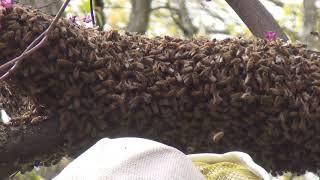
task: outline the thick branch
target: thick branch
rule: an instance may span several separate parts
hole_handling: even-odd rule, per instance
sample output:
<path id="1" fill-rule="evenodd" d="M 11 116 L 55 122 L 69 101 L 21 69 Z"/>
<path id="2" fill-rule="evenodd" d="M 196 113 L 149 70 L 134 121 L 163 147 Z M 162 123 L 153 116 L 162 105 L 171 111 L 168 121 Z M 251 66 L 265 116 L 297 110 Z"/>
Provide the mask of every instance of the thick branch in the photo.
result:
<path id="1" fill-rule="evenodd" d="M 33 163 L 36 158 L 40 162 L 44 162 L 45 157 L 53 157 L 52 155 L 59 152 L 62 145 L 63 147 L 63 137 L 59 131 L 59 126 L 57 122 L 52 119 L 41 123 L 41 125 L 21 124 L 17 126 L 11 126 L 0 124 L 0 179 L 5 179 L 9 175 L 20 169 L 29 170 L 33 168 Z"/>
<path id="2" fill-rule="evenodd" d="M 257 37 L 261 38 L 265 38 L 265 36 L 266 32 L 271 31 L 276 32 L 279 38 L 283 39 L 284 40 L 288 40 L 288 38 L 282 30 L 274 18 L 262 4 L 259 0 L 226 0 L 226 1 L 233 9 L 247 26 L 252 33 Z"/>

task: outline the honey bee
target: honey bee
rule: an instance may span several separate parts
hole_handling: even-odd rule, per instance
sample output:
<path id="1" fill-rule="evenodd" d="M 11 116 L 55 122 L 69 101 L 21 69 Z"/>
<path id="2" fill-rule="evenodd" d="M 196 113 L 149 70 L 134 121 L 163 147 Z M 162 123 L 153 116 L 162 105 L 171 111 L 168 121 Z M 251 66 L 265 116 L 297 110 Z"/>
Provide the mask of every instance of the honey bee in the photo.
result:
<path id="1" fill-rule="evenodd" d="M 214 135 L 212 137 L 213 142 L 216 143 L 220 142 L 224 135 L 224 132 L 222 131 L 218 131 L 220 132 L 214 133 Z"/>
<path id="2" fill-rule="evenodd" d="M 187 89 L 188 88 L 185 87 L 181 88 L 178 92 L 177 90 L 177 94 L 176 92 L 177 97 L 180 97 L 186 94 L 187 90 Z"/>
<path id="3" fill-rule="evenodd" d="M 2 40 L 3 39 L 7 41 L 11 41 L 10 40 L 14 39 L 15 33 L 14 31 L 7 31 L 9 32 L 5 32 L 2 36 Z M 28 32 L 33 33 L 31 31 Z M 31 42 L 31 37 L 30 40 Z"/>
<path id="4" fill-rule="evenodd" d="M 134 98 L 130 100 L 128 104 L 129 104 L 129 108 L 132 109 L 136 108 L 137 107 L 139 103 L 143 101 L 143 98 L 140 96 L 135 96 Z"/>
<path id="5" fill-rule="evenodd" d="M 73 67 L 74 65 L 72 62 L 65 59 L 57 59 L 57 64 L 62 67 Z"/>

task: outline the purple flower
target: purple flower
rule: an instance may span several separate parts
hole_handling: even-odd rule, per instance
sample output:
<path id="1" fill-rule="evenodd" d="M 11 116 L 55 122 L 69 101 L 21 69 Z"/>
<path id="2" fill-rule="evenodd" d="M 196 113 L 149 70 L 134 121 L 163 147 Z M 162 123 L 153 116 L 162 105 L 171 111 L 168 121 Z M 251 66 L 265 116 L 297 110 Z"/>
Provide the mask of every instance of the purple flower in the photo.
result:
<path id="1" fill-rule="evenodd" d="M 6 8 L 7 9 L 11 9 L 13 5 L 12 0 L 0 0 L 1 4 L 0 2 L 0 5 Z"/>
<path id="2" fill-rule="evenodd" d="M 90 23 L 92 20 L 91 15 L 85 15 L 87 16 L 83 17 L 83 22 L 88 23 Z"/>
<path id="3" fill-rule="evenodd" d="M 70 16 L 69 19 L 72 23 L 76 23 L 77 16 Z"/>
<path id="4" fill-rule="evenodd" d="M 272 31 L 267 31 L 269 32 L 266 32 L 265 38 L 269 41 L 275 41 L 277 38 L 277 34 L 276 33 Z"/>

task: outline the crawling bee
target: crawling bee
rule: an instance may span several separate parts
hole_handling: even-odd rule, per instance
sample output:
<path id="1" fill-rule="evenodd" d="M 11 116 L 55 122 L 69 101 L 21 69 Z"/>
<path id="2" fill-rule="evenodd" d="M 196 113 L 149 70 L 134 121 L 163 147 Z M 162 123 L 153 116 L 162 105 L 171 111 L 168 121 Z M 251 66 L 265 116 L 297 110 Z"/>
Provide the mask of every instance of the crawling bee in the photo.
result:
<path id="1" fill-rule="evenodd" d="M 214 143 L 219 143 L 217 142 L 221 141 L 222 137 L 223 139 L 224 133 L 223 131 L 219 131 L 219 132 L 214 134 L 212 138 L 212 139 Z"/>

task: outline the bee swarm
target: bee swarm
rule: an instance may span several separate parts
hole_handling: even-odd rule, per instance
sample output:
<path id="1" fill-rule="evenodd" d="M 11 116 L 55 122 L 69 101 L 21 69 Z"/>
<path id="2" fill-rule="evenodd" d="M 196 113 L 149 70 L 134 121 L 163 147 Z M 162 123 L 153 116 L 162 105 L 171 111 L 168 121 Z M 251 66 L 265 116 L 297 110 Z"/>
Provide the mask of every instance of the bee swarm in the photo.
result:
<path id="1" fill-rule="evenodd" d="M 116 31 L 101 32 L 76 25 L 66 20 L 60 20 L 45 45 L 23 61 L 18 69 L 6 83 L 28 97 L 35 108 L 46 109 L 46 117 L 56 116 L 60 124 L 60 129 L 69 143 L 76 144 L 98 136 L 139 136 L 159 141 L 175 147 L 186 153 L 212 152 L 219 153 L 236 150 L 245 152 L 252 156 L 255 161 L 267 170 L 292 170 L 296 171 L 313 170 L 320 166 L 320 104 L 320 57 L 314 54 L 307 53 L 302 45 L 285 43 L 281 41 L 268 42 L 264 40 L 228 39 L 220 41 L 203 39 L 183 40 L 165 36 L 151 39 L 143 36 L 127 33 L 121 34 Z M 40 34 L 47 28 L 52 18 L 39 12 L 17 6 L 3 18 L 0 33 L 0 63 L 2 64 L 18 55 Z M 46 118 L 37 118 L 33 123 L 39 124 Z M 122 134 L 111 133 L 116 131 Z"/>

